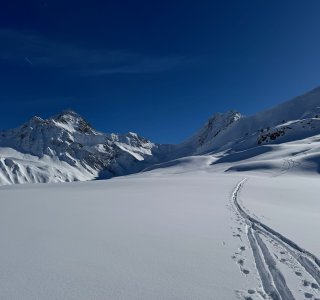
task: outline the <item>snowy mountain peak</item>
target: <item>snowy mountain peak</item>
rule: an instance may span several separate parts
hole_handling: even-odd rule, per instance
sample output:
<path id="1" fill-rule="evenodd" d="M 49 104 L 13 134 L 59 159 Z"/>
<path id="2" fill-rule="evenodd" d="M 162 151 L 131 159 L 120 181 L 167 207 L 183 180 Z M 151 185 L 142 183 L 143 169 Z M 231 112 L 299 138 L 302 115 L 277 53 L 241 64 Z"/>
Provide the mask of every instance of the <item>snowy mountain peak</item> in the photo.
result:
<path id="1" fill-rule="evenodd" d="M 52 118 L 58 120 L 58 119 L 71 118 L 69 117 L 74 118 L 78 118 L 83 119 L 78 113 L 71 109 L 65 109 L 59 113 Z"/>
<path id="2" fill-rule="evenodd" d="M 84 118 L 74 111 L 72 110 L 65 110 L 63 111 L 57 115 L 49 119 L 53 121 L 56 125 L 61 127 L 71 132 L 78 131 L 84 134 L 89 134 L 96 133 L 94 129 L 92 127 L 89 122 L 87 122 Z"/>
<path id="3" fill-rule="evenodd" d="M 133 132 L 125 134 L 110 134 L 98 132 L 79 114 L 71 110 L 66 110 L 46 120 L 35 116 L 18 128 L 0 132 L 0 184 L 5 183 L 46 182 L 82 180 L 87 180 L 99 177 L 107 178 L 139 171 L 144 167 L 145 161 L 154 159 L 154 149 L 157 149 L 157 145 Z M 1 174 L 3 168 L 6 179 L 2 181 Z M 38 165 L 30 170 L 29 166 Z M 58 170 L 64 169 L 63 174 Z M 8 149 L 1 153 L 2 149 Z M 2 163 L 1 158 L 5 158 Z M 44 172 L 44 168 L 49 169 Z"/>
<path id="4" fill-rule="evenodd" d="M 175 146 L 174 153 L 171 157 L 179 157 L 190 155 L 195 155 L 211 151 L 221 140 L 221 136 L 227 132 L 229 128 L 243 118 L 241 114 L 236 111 L 231 110 L 224 113 L 217 113 L 210 117 L 206 123 L 192 136 L 188 139 L 182 143 Z"/>
<path id="5" fill-rule="evenodd" d="M 219 128 L 221 129 L 228 126 L 234 122 L 238 120 L 242 117 L 241 113 L 231 110 L 224 113 L 217 113 L 210 117 L 208 121 L 206 122 L 205 127 L 211 128 L 211 129 L 215 127 L 215 128 Z"/>
<path id="6" fill-rule="evenodd" d="M 128 135 L 134 137 L 134 138 L 138 138 L 138 134 L 133 132 L 128 132 Z"/>
<path id="7" fill-rule="evenodd" d="M 200 130 L 198 134 L 198 141 L 200 146 L 202 146 L 207 143 L 211 142 L 214 138 L 218 136 L 222 131 L 227 129 L 230 125 L 237 121 L 242 117 L 240 113 L 232 110 L 225 113 L 218 113 L 213 115 L 205 124 Z"/>
<path id="8" fill-rule="evenodd" d="M 40 117 L 36 116 L 34 116 L 31 118 L 21 126 L 24 128 L 30 127 L 32 128 L 38 125 L 43 123 L 44 122 L 46 121 Z"/>
<path id="9" fill-rule="evenodd" d="M 28 121 L 32 123 L 32 122 L 36 123 L 40 123 L 44 121 L 41 117 L 35 116 L 33 116 L 33 117 Z"/>

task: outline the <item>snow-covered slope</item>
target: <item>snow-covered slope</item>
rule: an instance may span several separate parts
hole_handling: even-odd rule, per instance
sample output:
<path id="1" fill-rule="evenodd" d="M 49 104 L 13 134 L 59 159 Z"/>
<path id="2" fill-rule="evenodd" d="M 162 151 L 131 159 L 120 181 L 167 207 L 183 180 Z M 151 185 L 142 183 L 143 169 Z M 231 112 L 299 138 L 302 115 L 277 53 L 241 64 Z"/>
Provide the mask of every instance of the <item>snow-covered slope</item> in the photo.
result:
<path id="1" fill-rule="evenodd" d="M 320 131 L 320 88 L 287 102 L 252 116 L 246 117 L 235 111 L 215 114 L 191 137 L 179 145 L 162 145 L 154 143 L 132 132 L 125 134 L 109 134 L 98 132 L 83 118 L 73 111 L 65 111 L 51 118 L 45 120 L 38 117 L 34 117 L 18 128 L 0 132 L 0 184 L 86 180 L 98 178 L 107 178 L 134 173 L 159 167 L 164 163 L 173 164 L 179 163 L 179 158 L 197 155 L 210 154 L 219 159 L 212 164 L 231 163 L 226 170 L 239 171 L 251 169 L 269 169 L 279 168 L 279 164 L 285 164 L 282 159 L 287 158 L 289 165 L 291 160 L 290 156 L 296 156 L 295 152 L 299 151 L 303 154 L 297 156 L 300 166 L 302 162 L 309 163 L 314 165 L 313 171 L 319 171 L 319 159 L 317 155 L 319 147 L 317 142 Z M 301 150 L 294 150 L 294 142 L 298 143 Z M 267 152 L 273 152 L 265 156 L 260 156 Z M 280 145 L 288 145 L 285 149 Z"/>
<path id="2" fill-rule="evenodd" d="M 239 113 L 231 111 L 224 114 L 218 114 L 213 116 L 198 132 L 198 133 L 184 143 L 178 146 L 178 148 L 191 148 L 194 154 L 210 152 L 219 152 L 225 150 L 235 151 L 248 149 L 259 145 L 280 143 L 297 140 L 312 136 L 320 133 L 320 87 L 310 92 L 267 110 L 248 117 L 243 116 Z"/>

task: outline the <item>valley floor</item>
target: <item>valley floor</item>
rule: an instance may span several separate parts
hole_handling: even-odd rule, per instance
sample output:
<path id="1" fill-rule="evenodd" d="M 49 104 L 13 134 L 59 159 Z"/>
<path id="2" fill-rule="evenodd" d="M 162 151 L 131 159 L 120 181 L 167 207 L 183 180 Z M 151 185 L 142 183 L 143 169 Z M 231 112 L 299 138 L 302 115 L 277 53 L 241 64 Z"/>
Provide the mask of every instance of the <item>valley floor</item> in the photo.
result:
<path id="1" fill-rule="evenodd" d="M 271 177 L 238 173 L 211 173 L 210 168 L 189 172 L 176 168 L 165 168 L 143 173 L 104 181 L 4 186 L 0 188 L 0 299 L 211 299 L 320 299 L 320 268 L 316 259 L 320 254 L 319 230 L 320 226 L 320 203 L 317 196 L 320 190 L 317 180 L 310 177 Z"/>

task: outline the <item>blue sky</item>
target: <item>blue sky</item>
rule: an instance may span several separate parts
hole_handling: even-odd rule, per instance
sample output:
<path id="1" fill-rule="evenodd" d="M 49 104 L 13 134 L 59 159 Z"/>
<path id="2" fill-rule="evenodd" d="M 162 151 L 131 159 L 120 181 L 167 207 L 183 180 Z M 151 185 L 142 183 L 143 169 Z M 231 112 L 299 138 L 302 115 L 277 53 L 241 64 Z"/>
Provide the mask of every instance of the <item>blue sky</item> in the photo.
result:
<path id="1" fill-rule="evenodd" d="M 68 108 L 74 109 L 90 121 L 97 129 L 107 132 L 123 132 L 134 131 L 156 142 L 176 143 L 182 141 L 200 127 L 212 113 L 235 109 L 247 115 L 269 107 L 320 85 L 320 0 L 298 1 L 261 0 L 191 1 L 101 1 L 43 0 L 15 1 L 1 1 L 0 8 L 0 129 L 16 127 L 34 115 L 48 117 Z"/>

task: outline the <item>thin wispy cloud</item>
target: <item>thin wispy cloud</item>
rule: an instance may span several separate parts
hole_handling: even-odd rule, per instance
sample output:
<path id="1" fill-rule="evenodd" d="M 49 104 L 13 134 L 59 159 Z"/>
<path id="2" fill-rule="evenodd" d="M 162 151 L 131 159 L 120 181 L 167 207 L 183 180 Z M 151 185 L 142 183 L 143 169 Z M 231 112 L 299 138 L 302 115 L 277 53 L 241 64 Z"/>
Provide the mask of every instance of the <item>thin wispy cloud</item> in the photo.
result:
<path id="1" fill-rule="evenodd" d="M 26 62 L 27 62 L 31 65 L 33 65 L 32 61 L 27 57 L 25 57 Z"/>
<path id="2" fill-rule="evenodd" d="M 29 64 L 35 67 L 62 69 L 84 76 L 99 76 L 111 74 L 129 74 L 162 72 L 186 65 L 189 60 L 185 57 L 175 56 L 177 57 L 170 57 L 156 56 L 129 52 L 117 50 L 86 48 L 74 44 L 52 40 L 31 32 L 21 32 L 13 30 L 2 30 L 0 32 L 0 61 L 15 64 Z"/>

